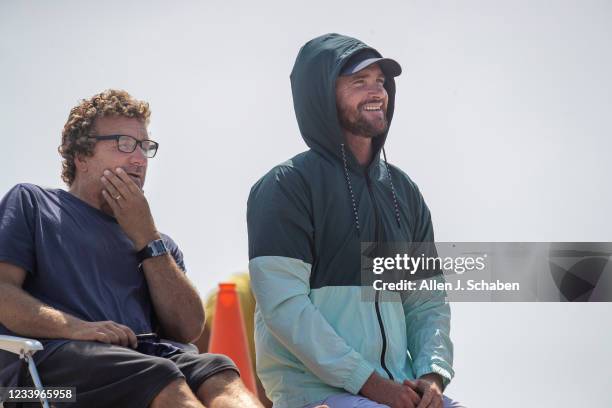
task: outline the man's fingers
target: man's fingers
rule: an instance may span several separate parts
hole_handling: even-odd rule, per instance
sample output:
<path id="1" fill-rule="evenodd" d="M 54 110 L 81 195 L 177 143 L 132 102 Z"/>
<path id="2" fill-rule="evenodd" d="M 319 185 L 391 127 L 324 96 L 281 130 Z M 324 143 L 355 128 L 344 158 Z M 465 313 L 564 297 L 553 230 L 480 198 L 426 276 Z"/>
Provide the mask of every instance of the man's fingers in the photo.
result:
<path id="1" fill-rule="evenodd" d="M 133 193 L 135 193 L 139 191 L 141 191 L 140 188 L 126 172 L 121 168 L 117 168 L 116 171 L 117 176 L 124 182 L 126 187 Z"/>
<path id="2" fill-rule="evenodd" d="M 107 335 L 106 333 L 97 331 L 99 332 L 95 332 L 94 338 L 93 340 L 107 344 L 111 344 L 111 340 L 110 339 Z"/>
<path id="3" fill-rule="evenodd" d="M 415 407 L 419 404 L 421 400 L 421 396 L 414 390 L 411 388 L 407 388 L 408 394 L 410 396 L 411 400 Z"/>
<path id="4" fill-rule="evenodd" d="M 416 408 L 429 408 L 432 401 L 433 394 L 433 390 L 430 388 L 426 390 L 426 391 L 423 395 L 419 404 Z"/>
<path id="5" fill-rule="evenodd" d="M 105 332 L 111 341 L 111 344 L 117 345 L 121 345 L 121 341 L 122 343 L 120 336 L 117 332 L 110 328 L 106 328 L 105 331 Z"/>
<path id="6" fill-rule="evenodd" d="M 117 344 L 119 343 L 119 339 L 117 335 L 117 334 L 110 330 L 104 327 L 100 328 L 98 333 L 102 336 L 103 340 L 101 341 L 108 344 Z"/>
<path id="7" fill-rule="evenodd" d="M 115 186 L 109 179 L 109 177 L 105 176 L 101 176 L 101 180 L 105 188 L 110 194 L 112 197 L 116 199 L 122 195 L 118 189 Z"/>
<path id="8" fill-rule="evenodd" d="M 137 348 L 137 339 L 135 333 L 128 327 L 124 325 L 117 323 L 113 322 L 113 327 L 118 333 L 121 340 L 121 345 L 125 347 L 130 347 Z"/>
<path id="9" fill-rule="evenodd" d="M 122 198 L 128 198 L 131 194 L 131 192 L 124 181 L 111 171 L 109 170 L 104 170 L 104 176 L 109 183 L 124 197 Z"/>
<path id="10" fill-rule="evenodd" d="M 128 336 L 128 335 L 122 328 L 117 325 L 116 324 L 113 328 L 115 332 L 116 332 L 118 336 L 120 341 L 119 345 L 123 346 L 124 347 L 130 347 L 131 342 Z"/>
<path id="11" fill-rule="evenodd" d="M 402 385 L 406 386 L 405 391 L 408 396 L 415 407 L 418 405 L 421 400 L 421 396 L 420 396 L 418 387 L 414 381 L 404 380 Z"/>
<path id="12" fill-rule="evenodd" d="M 113 321 L 102 321 L 93 323 L 94 327 L 93 333 L 86 336 L 90 340 L 102 342 L 102 343 L 118 345 L 125 347 L 137 348 L 137 339 L 135 334 L 129 326 L 122 325 Z"/>
<path id="13" fill-rule="evenodd" d="M 132 329 L 126 326 L 119 324 L 117 324 L 124 332 L 126 334 L 129 344 L 132 348 L 137 348 L 137 338 L 135 334 L 132 330 Z"/>
<path id="14" fill-rule="evenodd" d="M 125 196 L 111 183 L 107 177 L 103 176 L 101 180 L 106 190 L 108 197 L 105 197 L 107 201 L 115 213 L 115 210 L 121 208 L 122 200 L 125 200 Z M 102 193 L 104 194 L 105 189 Z"/>
<path id="15" fill-rule="evenodd" d="M 115 198 L 113 198 L 109 192 L 105 190 L 102 190 L 102 193 L 103 197 L 109 205 L 113 211 L 114 214 L 116 215 L 121 208 L 120 207 Z"/>
<path id="16" fill-rule="evenodd" d="M 112 343 L 115 344 L 120 345 L 126 347 L 130 344 L 129 343 L 127 335 L 116 323 L 112 322 L 107 322 L 105 325 L 105 329 L 110 333 L 114 334 L 116 338 L 116 342 Z"/>

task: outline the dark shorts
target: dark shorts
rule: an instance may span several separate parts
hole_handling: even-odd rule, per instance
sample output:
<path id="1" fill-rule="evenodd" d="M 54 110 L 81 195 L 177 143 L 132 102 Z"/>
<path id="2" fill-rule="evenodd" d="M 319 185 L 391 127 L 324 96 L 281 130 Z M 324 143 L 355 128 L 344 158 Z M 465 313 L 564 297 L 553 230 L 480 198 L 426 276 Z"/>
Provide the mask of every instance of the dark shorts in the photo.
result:
<path id="1" fill-rule="evenodd" d="M 183 378 L 195 393 L 200 385 L 212 375 L 228 369 L 238 372 L 237 368 L 229 358 L 219 354 L 180 352 L 167 358 L 151 356 L 128 348 L 94 342 L 72 341 L 60 347 L 50 355 L 37 367 L 44 387 L 76 387 L 76 403 L 52 403 L 58 407 L 148 407 L 156 395 L 172 381 Z M 39 404 L 22 404 L 23 407 L 39 407 Z"/>

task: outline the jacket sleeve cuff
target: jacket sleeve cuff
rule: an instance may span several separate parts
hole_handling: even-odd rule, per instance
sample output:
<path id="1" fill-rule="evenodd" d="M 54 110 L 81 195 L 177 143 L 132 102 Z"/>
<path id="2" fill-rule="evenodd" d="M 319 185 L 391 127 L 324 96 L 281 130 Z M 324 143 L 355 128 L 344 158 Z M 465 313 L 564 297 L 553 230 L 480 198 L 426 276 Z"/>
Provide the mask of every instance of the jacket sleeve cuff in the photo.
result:
<path id="1" fill-rule="evenodd" d="M 348 392 L 355 395 L 359 393 L 364 384 L 374 371 L 374 368 L 364 361 L 361 361 L 353 371 L 351 376 L 348 379 L 344 387 Z"/>
<path id="2" fill-rule="evenodd" d="M 439 374 L 442 378 L 443 384 L 443 388 L 447 387 L 454 375 L 454 372 L 452 368 L 448 366 L 443 366 L 439 364 L 433 363 L 431 365 L 422 367 L 416 370 L 416 377 L 419 378 L 424 375 L 431 373 Z"/>

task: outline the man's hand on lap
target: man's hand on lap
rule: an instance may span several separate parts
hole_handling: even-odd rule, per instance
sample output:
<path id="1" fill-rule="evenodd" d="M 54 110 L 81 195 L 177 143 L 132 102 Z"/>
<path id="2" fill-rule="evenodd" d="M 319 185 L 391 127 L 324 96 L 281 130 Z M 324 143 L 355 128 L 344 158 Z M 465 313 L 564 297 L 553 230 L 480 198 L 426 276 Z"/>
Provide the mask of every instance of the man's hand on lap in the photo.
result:
<path id="1" fill-rule="evenodd" d="M 73 340 L 94 341 L 126 347 L 137 348 L 137 339 L 135 333 L 128 327 L 112 321 L 89 322 L 85 321 L 77 321 L 70 329 L 66 337 Z"/>
<path id="2" fill-rule="evenodd" d="M 404 385 L 409 387 L 415 391 L 421 396 L 421 400 L 419 404 L 416 408 L 443 408 L 443 402 L 442 381 L 440 376 L 434 373 L 425 375 L 418 379 L 413 381 L 404 380 Z"/>
<path id="3" fill-rule="evenodd" d="M 416 408 L 421 399 L 414 389 L 406 385 L 397 383 L 391 380 L 382 377 L 374 372 L 368 379 L 362 388 L 360 393 L 371 400 L 379 403 L 387 405 L 392 408 Z"/>

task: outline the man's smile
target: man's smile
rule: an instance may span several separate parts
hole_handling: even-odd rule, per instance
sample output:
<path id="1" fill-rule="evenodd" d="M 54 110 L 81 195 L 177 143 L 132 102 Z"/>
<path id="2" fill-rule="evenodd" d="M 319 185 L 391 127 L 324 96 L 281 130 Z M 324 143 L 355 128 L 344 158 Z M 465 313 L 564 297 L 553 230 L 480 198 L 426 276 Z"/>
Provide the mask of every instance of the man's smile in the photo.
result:
<path id="1" fill-rule="evenodd" d="M 362 110 L 367 111 L 382 111 L 383 102 L 381 101 L 379 102 L 377 102 L 367 103 L 363 105 Z"/>

